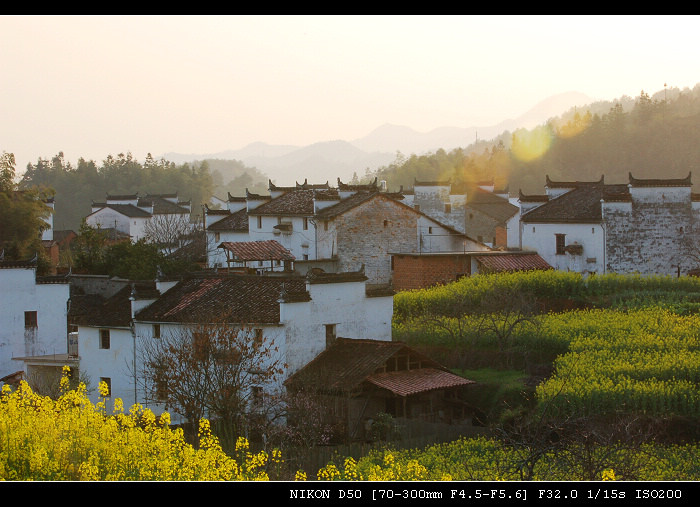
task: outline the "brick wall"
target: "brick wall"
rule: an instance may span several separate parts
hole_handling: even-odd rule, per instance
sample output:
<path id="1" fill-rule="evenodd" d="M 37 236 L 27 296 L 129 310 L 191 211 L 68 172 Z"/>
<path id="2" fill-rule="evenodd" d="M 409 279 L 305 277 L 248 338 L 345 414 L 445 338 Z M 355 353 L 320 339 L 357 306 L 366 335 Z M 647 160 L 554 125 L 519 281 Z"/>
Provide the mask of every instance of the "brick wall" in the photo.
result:
<path id="1" fill-rule="evenodd" d="M 417 221 L 419 215 L 409 208 L 396 202 L 392 199 L 378 194 L 376 197 L 341 215 L 336 218 L 337 248 L 340 271 L 356 271 L 363 263 L 369 284 L 386 284 L 391 282 L 391 261 L 390 252 L 416 252 L 418 247 Z"/>
<path id="2" fill-rule="evenodd" d="M 393 286 L 396 291 L 416 289 L 453 282 L 460 276 L 470 274 L 471 259 L 466 255 L 414 256 L 395 255 L 393 259 Z"/>

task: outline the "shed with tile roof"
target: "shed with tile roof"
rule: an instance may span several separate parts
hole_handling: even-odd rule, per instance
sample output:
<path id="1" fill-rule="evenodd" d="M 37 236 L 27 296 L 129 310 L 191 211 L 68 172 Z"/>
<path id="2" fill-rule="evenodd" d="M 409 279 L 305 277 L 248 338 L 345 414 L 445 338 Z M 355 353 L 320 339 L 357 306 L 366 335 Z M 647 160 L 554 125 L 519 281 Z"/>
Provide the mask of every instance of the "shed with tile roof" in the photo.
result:
<path id="1" fill-rule="evenodd" d="M 476 382 L 454 374 L 433 360 L 401 342 L 360 339 L 337 338 L 334 343 L 304 367 L 285 381 L 285 385 L 290 393 L 303 393 L 325 399 L 328 407 L 328 422 L 344 426 L 350 439 L 367 438 L 365 423 L 381 413 L 388 413 L 395 417 L 445 423 L 462 422 L 472 416 L 468 404 L 461 398 L 462 389 Z"/>

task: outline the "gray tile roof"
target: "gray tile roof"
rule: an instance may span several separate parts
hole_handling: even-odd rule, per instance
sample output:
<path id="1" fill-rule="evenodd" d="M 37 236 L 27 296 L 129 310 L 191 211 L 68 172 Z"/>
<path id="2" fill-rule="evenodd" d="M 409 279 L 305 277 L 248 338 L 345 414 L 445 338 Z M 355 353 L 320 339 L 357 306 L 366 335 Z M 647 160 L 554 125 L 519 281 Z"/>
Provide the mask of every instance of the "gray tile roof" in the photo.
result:
<path id="1" fill-rule="evenodd" d="M 217 275 L 192 277 L 182 281 L 162 295 L 159 299 L 136 315 L 136 320 L 150 322 L 193 323 L 202 323 L 225 322 L 239 324 L 279 324 L 280 318 L 279 299 L 284 295 L 300 300 L 310 300 L 304 279 L 298 276 L 282 277 L 273 277 L 223 274 Z"/>
<path id="2" fill-rule="evenodd" d="M 248 215 L 245 208 L 232 213 L 221 213 L 225 217 L 212 224 L 206 229 L 213 231 L 226 231 L 247 232 L 249 229 L 249 224 Z M 210 210 L 214 212 L 219 210 Z M 209 213 L 212 214 L 219 214 L 217 213 Z"/>
<path id="3" fill-rule="evenodd" d="M 469 196 L 466 203 L 467 207 L 471 208 L 495 219 L 500 222 L 505 222 L 518 212 L 518 207 L 512 204 L 506 199 L 493 193 L 479 188 L 475 188 L 469 192 Z"/>

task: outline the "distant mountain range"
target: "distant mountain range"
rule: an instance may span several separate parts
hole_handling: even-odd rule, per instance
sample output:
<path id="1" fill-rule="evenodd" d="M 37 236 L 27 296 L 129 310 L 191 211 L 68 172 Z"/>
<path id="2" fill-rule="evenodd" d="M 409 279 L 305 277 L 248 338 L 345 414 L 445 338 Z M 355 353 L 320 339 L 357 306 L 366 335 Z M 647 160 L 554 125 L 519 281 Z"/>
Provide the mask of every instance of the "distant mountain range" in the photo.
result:
<path id="1" fill-rule="evenodd" d="M 272 145 L 262 142 L 252 143 L 240 149 L 207 154 L 192 154 L 166 153 L 161 157 L 176 163 L 182 163 L 210 159 L 237 160 L 264 173 L 277 185 L 293 185 L 306 179 L 312 183 L 327 182 L 335 184 L 338 177 L 345 182 L 349 181 L 355 172 L 361 178 L 367 169 L 372 170 L 391 164 L 396 158 L 397 152 L 407 155 L 433 152 L 441 148 L 446 151 L 471 145 L 477 140 L 491 140 L 506 131 L 513 131 L 519 128 L 532 128 L 564 113 L 575 106 L 582 106 L 592 103 L 593 99 L 579 92 L 566 92 L 545 99 L 517 118 L 505 120 L 496 125 L 484 127 L 442 127 L 426 132 L 418 132 L 408 127 L 388 124 L 380 126 L 362 138 L 351 141 L 338 140 L 319 142 L 306 146 Z"/>

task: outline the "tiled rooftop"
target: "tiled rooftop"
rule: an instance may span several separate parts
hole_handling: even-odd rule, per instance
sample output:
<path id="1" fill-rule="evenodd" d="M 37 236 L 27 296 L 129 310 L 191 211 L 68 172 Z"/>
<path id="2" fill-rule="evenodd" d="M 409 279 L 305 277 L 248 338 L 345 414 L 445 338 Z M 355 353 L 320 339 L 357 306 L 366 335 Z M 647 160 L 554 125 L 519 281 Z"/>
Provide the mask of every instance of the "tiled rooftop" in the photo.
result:
<path id="1" fill-rule="evenodd" d="M 285 383 L 290 386 L 302 386 L 309 382 L 322 388 L 328 392 L 346 392 L 355 390 L 364 382 L 369 382 L 403 396 L 434 389 L 468 384 L 473 382 L 452 374 L 445 368 L 401 342 L 360 339 L 337 338 L 333 345 L 325 350 L 303 368 L 290 377 Z M 384 372 L 384 367 L 391 358 L 399 356 L 410 356 L 410 362 L 418 366 L 414 369 Z"/>
<path id="2" fill-rule="evenodd" d="M 246 209 L 245 208 L 232 213 L 227 212 L 225 213 L 220 213 L 225 217 L 210 225 L 209 224 L 208 230 L 215 231 L 228 231 L 247 232 L 249 229 L 249 221 Z M 219 213 L 210 213 L 214 215 Z M 211 210 L 215 212 L 219 210 Z"/>
<path id="3" fill-rule="evenodd" d="M 507 271 L 547 270 L 553 268 L 539 255 L 535 253 L 528 254 L 522 253 L 509 253 L 505 254 L 492 254 L 475 256 L 475 258 L 486 271 L 500 272 Z"/>
<path id="4" fill-rule="evenodd" d="M 280 319 L 279 306 L 280 297 L 284 293 L 301 300 L 310 300 L 304 279 L 300 277 L 273 277 L 238 275 L 216 275 L 212 276 L 193 277 L 182 281 L 166 292 L 154 303 L 137 314 L 136 320 L 151 322 L 191 323 L 198 322 L 225 322 L 241 324 L 279 324 Z"/>
<path id="5" fill-rule="evenodd" d="M 240 261 L 255 261 L 276 260 L 280 261 L 295 260 L 295 256 L 278 242 L 274 240 L 267 240 L 265 241 L 231 242 L 224 242 L 217 246 L 226 250 L 231 253 L 233 260 Z"/>

